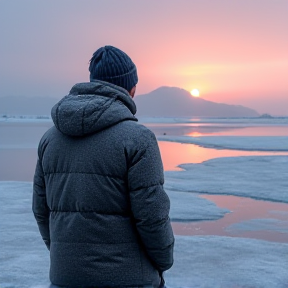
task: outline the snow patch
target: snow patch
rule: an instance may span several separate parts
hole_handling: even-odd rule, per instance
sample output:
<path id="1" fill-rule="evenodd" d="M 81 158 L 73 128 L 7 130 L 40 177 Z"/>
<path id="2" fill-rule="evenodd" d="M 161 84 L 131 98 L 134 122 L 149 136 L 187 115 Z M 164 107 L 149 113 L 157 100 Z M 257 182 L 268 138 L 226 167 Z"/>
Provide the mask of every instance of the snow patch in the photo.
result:
<path id="1" fill-rule="evenodd" d="M 48 275 L 49 271 L 49 253 L 43 242 L 38 230 L 36 222 L 32 213 L 32 183 L 24 182 L 0 182 L 0 209 L 1 213 L 0 230 L 0 260 L 0 284 L 1 288 L 11 287 L 16 288 L 25 288 L 37 284 L 45 284 L 49 283 Z"/>
<path id="2" fill-rule="evenodd" d="M 174 266 L 165 275 L 167 286 L 172 288 L 185 287 L 225 288 L 236 287 L 269 287 L 285 288 L 288 282 L 287 268 L 288 264 L 288 258 L 282 256 L 288 253 L 288 244 L 268 242 L 260 240 L 212 236 L 176 236 L 175 245 Z M 0 182 L 0 211 L 1 215 L 0 230 L 1 234 L 0 241 L 0 268 L 1 272 L 0 277 L 1 288 L 41 288 L 50 288 L 48 276 L 49 271 L 49 253 L 41 238 L 31 210 L 32 194 L 32 183 L 26 182 Z M 193 201 L 202 201 L 196 195 L 172 191 L 168 191 L 170 197 L 175 206 L 172 216 L 183 220 L 195 213 L 189 208 Z M 208 201 L 195 203 L 213 209 L 209 217 L 225 213 L 224 209 L 217 209 Z M 201 216 L 204 212 L 200 209 L 195 215 Z"/>
<path id="3" fill-rule="evenodd" d="M 288 137 L 284 136 L 255 136 L 257 137 L 249 136 L 203 136 L 199 137 L 185 136 L 169 136 L 167 135 L 163 136 L 157 136 L 158 141 L 163 141 L 194 144 L 207 148 L 224 149 L 251 151 L 288 151 Z"/>
<path id="4" fill-rule="evenodd" d="M 268 219 L 253 219 L 233 224 L 227 227 L 225 230 L 228 231 L 233 234 L 242 233 L 242 231 L 266 231 L 264 230 L 279 232 L 288 234 L 288 219 L 286 220 L 281 220 L 270 218 L 266 218 Z M 288 241 L 288 236 L 287 239 Z"/>
<path id="5" fill-rule="evenodd" d="M 248 126 L 255 126 L 255 123 L 257 126 L 266 125 L 284 125 L 288 124 L 288 117 L 275 117 L 271 118 L 251 117 L 234 117 L 236 118 L 228 117 L 199 117 L 189 118 L 181 117 L 183 118 L 177 117 L 137 117 L 137 113 L 136 116 L 140 123 L 168 123 L 172 124 L 179 123 L 206 123 L 229 124 L 245 124 Z"/>
<path id="6" fill-rule="evenodd" d="M 171 202 L 170 217 L 171 221 L 179 222 L 186 221 L 184 222 L 191 221 L 212 220 L 216 220 L 223 217 L 225 214 L 231 212 L 227 209 L 222 209 L 218 207 L 212 202 L 203 198 L 199 198 L 197 194 L 191 193 L 182 192 L 178 192 L 166 190 Z"/>
<path id="7" fill-rule="evenodd" d="M 288 174 L 288 156 L 243 156 L 241 157 L 228 157 L 212 159 L 199 164 L 188 164 L 178 165 L 185 171 L 165 171 L 165 188 L 168 190 L 199 193 L 213 194 L 232 195 L 252 198 L 257 199 L 275 201 L 288 203 L 288 188 L 287 184 Z"/>
<path id="8" fill-rule="evenodd" d="M 264 288 L 269 288 L 273 287 L 282 288 L 287 287 L 288 279 L 287 266 L 288 268 L 288 257 L 282 257 L 288 254 L 288 244 L 268 242 L 267 241 L 250 239 L 214 236 L 196 236 L 192 237 L 182 236 L 177 236 L 175 242 L 175 252 L 174 256 L 175 260 L 173 267 L 164 275 L 167 283 L 167 287 L 180 288 L 180 287 L 203 288 L 259 287 Z"/>

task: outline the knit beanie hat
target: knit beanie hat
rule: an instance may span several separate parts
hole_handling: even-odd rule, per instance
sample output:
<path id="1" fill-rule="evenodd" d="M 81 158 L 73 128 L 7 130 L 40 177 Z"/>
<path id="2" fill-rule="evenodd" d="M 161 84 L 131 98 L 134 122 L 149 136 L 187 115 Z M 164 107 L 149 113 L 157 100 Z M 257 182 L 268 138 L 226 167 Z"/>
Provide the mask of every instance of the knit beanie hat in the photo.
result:
<path id="1" fill-rule="evenodd" d="M 132 88 L 136 85 L 138 81 L 137 70 L 135 65 L 127 54 L 115 47 L 111 46 L 106 46 L 98 49 L 93 55 L 90 61 L 89 72 L 90 70 L 90 83 L 94 80 L 100 80 L 108 82 L 114 84 L 123 88 L 130 92 Z"/>

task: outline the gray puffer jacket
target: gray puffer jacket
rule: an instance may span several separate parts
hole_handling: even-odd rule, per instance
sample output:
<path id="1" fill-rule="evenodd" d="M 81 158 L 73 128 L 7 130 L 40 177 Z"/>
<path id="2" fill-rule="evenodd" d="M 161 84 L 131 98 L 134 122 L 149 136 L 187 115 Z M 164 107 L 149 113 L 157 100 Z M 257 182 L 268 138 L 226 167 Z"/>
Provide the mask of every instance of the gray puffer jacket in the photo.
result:
<path id="1" fill-rule="evenodd" d="M 53 284 L 67 286 L 110 286 L 160 285 L 159 272 L 169 269 L 173 263 L 173 247 L 174 239 L 168 214 L 170 206 L 169 198 L 163 189 L 163 168 L 157 142 L 153 133 L 143 126 L 138 124 L 135 117 L 136 107 L 126 90 L 112 84 L 100 81 L 76 84 L 67 95 L 52 108 L 52 116 L 55 126 L 48 130 L 41 139 L 38 150 L 39 157 L 34 178 L 33 211 L 43 238 L 50 252 L 50 279 Z"/>

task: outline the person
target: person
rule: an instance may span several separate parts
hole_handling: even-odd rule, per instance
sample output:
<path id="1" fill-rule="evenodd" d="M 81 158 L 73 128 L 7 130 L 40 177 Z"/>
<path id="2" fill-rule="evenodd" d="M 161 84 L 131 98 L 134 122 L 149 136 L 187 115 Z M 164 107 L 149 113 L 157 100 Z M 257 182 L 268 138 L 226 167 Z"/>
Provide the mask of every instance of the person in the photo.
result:
<path id="1" fill-rule="evenodd" d="M 50 280 L 53 285 L 68 287 L 159 287 L 164 285 L 162 273 L 173 265 L 173 255 L 174 237 L 169 217 L 170 201 L 163 188 L 164 179 L 162 162 L 155 135 L 147 128 L 137 123 L 135 116 L 136 108 L 133 98 L 138 80 L 136 67 L 128 55 L 119 49 L 112 46 L 105 46 L 96 51 L 90 61 L 90 82 L 75 84 L 69 94 L 60 100 L 52 109 L 51 113 L 54 124 L 44 135 L 40 141 L 38 149 L 38 159 L 34 178 L 33 193 L 33 211 L 43 239 L 50 252 Z"/>

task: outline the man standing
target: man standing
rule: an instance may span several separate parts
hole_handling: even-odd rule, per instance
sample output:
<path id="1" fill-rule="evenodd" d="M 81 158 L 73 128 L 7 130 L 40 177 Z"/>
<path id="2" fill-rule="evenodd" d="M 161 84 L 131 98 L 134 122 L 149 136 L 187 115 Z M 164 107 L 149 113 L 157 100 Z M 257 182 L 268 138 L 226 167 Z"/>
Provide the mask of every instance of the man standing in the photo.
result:
<path id="1" fill-rule="evenodd" d="M 127 54 L 112 46 L 106 46 L 97 50 L 90 61 L 90 82 L 77 84 L 73 86 L 69 94 L 59 101 L 52 109 L 52 118 L 55 125 L 45 133 L 39 144 L 37 165 L 34 178 L 33 211 L 43 239 L 50 252 L 50 279 L 53 284 L 68 287 L 144 287 L 160 287 L 162 272 L 172 267 L 174 238 L 169 217 L 170 201 L 163 188 L 164 179 L 162 163 L 157 142 L 153 133 L 143 126 L 138 124 L 134 116 L 136 109 L 133 99 L 138 80 L 136 67 Z"/>

